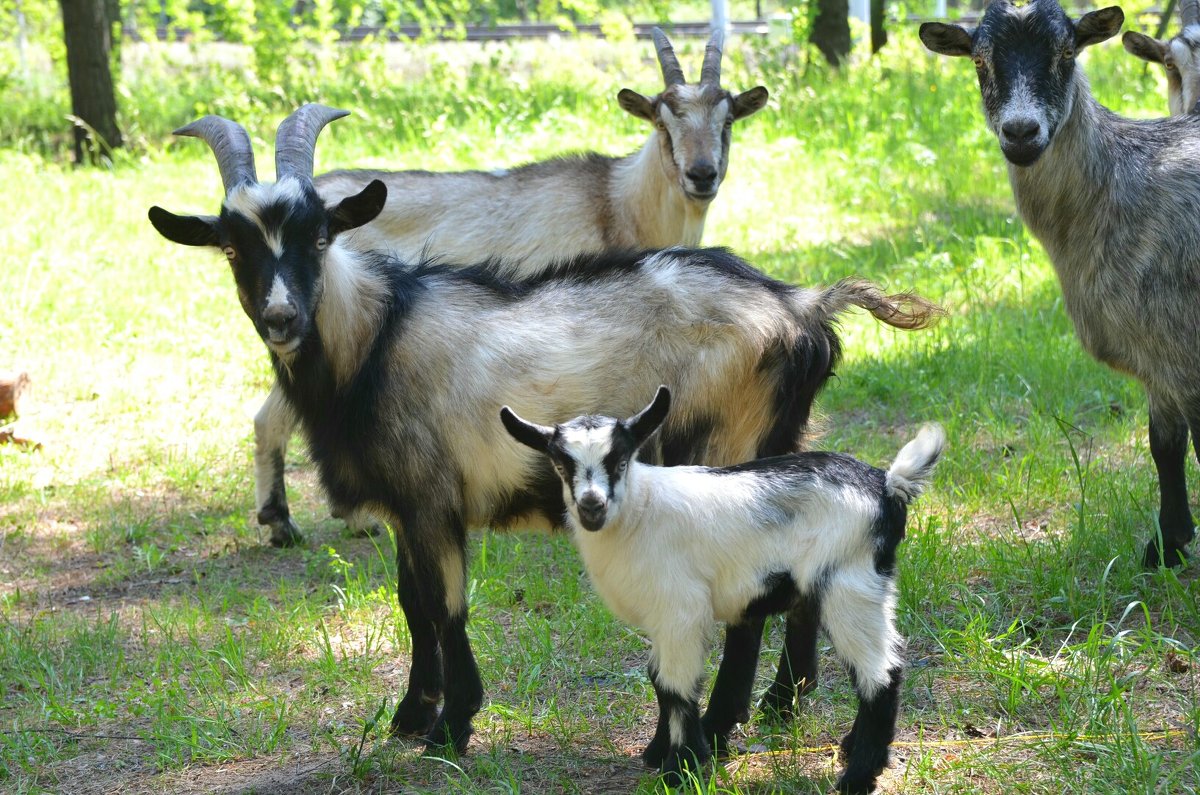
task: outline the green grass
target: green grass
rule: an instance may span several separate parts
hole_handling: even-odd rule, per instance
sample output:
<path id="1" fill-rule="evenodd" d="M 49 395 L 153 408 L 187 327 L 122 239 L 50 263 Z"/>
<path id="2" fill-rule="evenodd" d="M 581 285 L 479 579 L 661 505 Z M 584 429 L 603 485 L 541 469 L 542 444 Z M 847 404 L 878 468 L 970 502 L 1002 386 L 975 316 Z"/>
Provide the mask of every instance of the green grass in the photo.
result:
<path id="1" fill-rule="evenodd" d="M 219 256 L 167 244 L 147 224 L 147 206 L 212 213 L 220 197 L 217 169 L 201 143 L 168 143 L 166 132 L 203 111 L 229 112 L 257 135 L 261 173 L 270 176 L 270 133 L 292 101 L 321 98 L 357 112 L 322 135 L 317 168 L 362 164 L 441 168 L 508 165 L 588 145 L 618 153 L 636 148 L 645 131 L 615 106 L 617 87 L 653 88 L 658 81 L 643 49 L 598 48 L 561 66 L 536 48 L 499 48 L 473 68 L 450 46 L 443 62 L 409 78 L 354 73 L 302 97 L 276 95 L 238 73 L 149 53 L 142 73 L 126 75 L 124 120 L 135 145 L 104 170 L 75 171 L 50 153 L 55 136 L 29 119 L 54 119 L 52 100 L 26 96 L 0 127 L 0 215 L 9 234 L 0 274 L 2 367 L 28 369 L 36 387 L 17 430 L 42 442 L 38 451 L 0 445 L 0 789 L 13 792 L 90 791 L 653 791 L 657 785 L 636 758 L 656 720 L 644 639 L 612 618 L 592 593 L 567 539 L 527 534 L 480 534 L 471 541 L 470 629 L 488 695 L 469 754 L 461 759 L 424 758 L 411 744 L 387 740 L 382 733 L 407 677 L 408 641 L 396 603 L 390 539 L 347 539 L 316 497 L 312 468 L 298 449 L 288 455 L 293 507 L 309 538 L 304 549 L 273 551 L 253 518 L 250 417 L 269 386 L 269 366 Z M 1200 611 L 1195 570 L 1147 573 L 1139 569 L 1140 546 L 1153 530 L 1157 493 L 1145 436 L 1146 406 L 1138 385 L 1095 364 L 1079 349 L 1044 252 L 1016 220 L 999 151 L 983 123 L 970 67 L 928 58 L 909 32 L 895 37 L 883 58 L 836 76 L 765 51 L 726 67 L 728 86 L 768 85 L 773 106 L 737 129 L 730 175 L 711 213 L 705 242 L 730 246 L 776 277 L 818 284 L 856 273 L 943 302 L 951 315 L 931 332 L 895 333 L 855 315 L 845 323 L 846 359 L 820 400 L 820 444 L 884 464 L 923 420 L 945 424 L 951 444 L 932 491 L 912 513 L 900 565 L 900 618 L 909 666 L 894 762 L 880 783 L 886 792 L 1196 792 L 1200 717 Z M 855 700 L 839 664 L 824 647 L 822 683 L 793 727 L 755 718 L 738 740 L 751 749 L 694 785 L 697 792 L 827 792 L 841 765 L 830 747 L 851 724 Z M 1101 101 L 1130 115 L 1158 115 L 1166 105 L 1161 77 L 1108 43 L 1083 59 Z M 772 676 L 780 639 L 772 628 L 758 689 Z"/>

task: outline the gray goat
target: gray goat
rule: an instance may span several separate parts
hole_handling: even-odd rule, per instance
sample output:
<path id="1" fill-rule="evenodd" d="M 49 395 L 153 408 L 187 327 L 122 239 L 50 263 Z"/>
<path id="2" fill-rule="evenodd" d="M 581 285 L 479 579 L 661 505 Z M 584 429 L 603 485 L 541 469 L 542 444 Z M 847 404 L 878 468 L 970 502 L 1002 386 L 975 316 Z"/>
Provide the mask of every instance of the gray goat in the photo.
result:
<path id="1" fill-rule="evenodd" d="M 327 173 L 314 180 L 319 194 L 331 206 L 377 179 L 386 184 L 388 200 L 379 216 L 367 226 L 347 232 L 343 243 L 361 251 L 389 251 L 408 263 L 430 257 L 448 265 L 484 265 L 510 278 L 537 275 L 557 262 L 613 248 L 636 250 L 700 244 L 708 208 L 726 175 L 733 123 L 764 108 L 769 94 L 762 85 L 735 95 L 721 86 L 722 34 L 716 32 L 707 44 L 699 82 L 689 85 L 666 34 L 655 28 L 653 35 L 666 88 L 653 98 L 624 88 L 617 95 L 622 108 L 654 125 L 642 149 L 626 157 L 608 157 L 592 153 L 562 157 L 509 170 L 453 172 L 347 170 Z M 273 389 L 255 418 L 257 515 L 260 523 L 271 527 L 271 544 L 287 547 L 302 538 L 289 510 L 284 479 L 284 455 L 298 418 L 277 387 Z M 369 521 L 362 514 L 346 517 L 352 527 L 364 528 Z"/>
<path id="2" fill-rule="evenodd" d="M 1195 534 L 1188 503 L 1185 466 L 1190 429 L 1200 457 L 1200 168 L 1200 119 L 1190 115 L 1143 121 L 1126 120 L 1098 104 L 1074 58 L 1079 50 L 1119 33 L 1124 17 L 1118 6 L 1092 11 L 1073 23 L 1055 0 L 1036 0 L 1019 6 L 1004 0 L 993 0 L 974 31 L 952 24 L 924 23 L 919 30 L 922 41 L 934 53 L 971 58 L 977 70 L 987 122 L 1000 141 L 1019 214 L 1047 250 L 1062 287 L 1065 307 L 1084 348 L 1101 362 L 1138 378 L 1149 399 L 1149 443 L 1159 477 L 1161 549 L 1157 538 L 1148 542 L 1143 561 L 1148 567 L 1180 564 L 1182 551 Z"/>
<path id="3" fill-rule="evenodd" d="M 371 510 L 396 528 L 399 599 L 413 644 L 409 688 L 392 718 L 392 731 L 465 750 L 484 693 L 467 635 L 466 538 L 469 528 L 561 525 L 565 509 L 561 484 L 551 466 L 510 444 L 495 417 L 502 405 L 556 422 L 584 413 L 628 416 L 638 408 L 634 399 L 664 381 L 684 396 L 658 436 L 655 458 L 666 464 L 696 463 L 729 464 L 797 449 L 814 400 L 841 355 L 834 322 L 853 305 L 896 327 L 921 328 L 936 316 L 936 307 L 913 295 L 886 296 L 871 283 L 845 280 L 827 289 L 804 289 L 774 281 L 720 248 L 588 256 L 532 279 L 509 281 L 484 268 L 402 267 L 383 253 L 357 251 L 342 244 L 343 233 L 372 221 L 384 206 L 388 188 L 379 181 L 329 207 L 312 185 L 313 148 L 322 126 L 345 113 L 309 104 L 281 123 L 276 140 L 277 183 L 258 183 L 248 135 L 239 124 L 209 116 L 178 132 L 206 139 L 215 152 L 226 192 L 219 216 L 180 216 L 152 206 L 148 216 L 161 235 L 180 244 L 220 248 L 229 260 L 242 307 L 267 346 L 278 382 L 298 415 L 327 495 L 336 507 Z M 733 660 L 757 659 L 765 621 L 754 617 L 726 631 L 726 651 L 703 726 L 718 746 L 747 711 L 753 682 Z M 793 668 L 781 662 L 775 696 L 794 694 Z"/>
<path id="4" fill-rule="evenodd" d="M 1195 110 L 1200 97 L 1200 0 L 1180 0 L 1181 31 L 1169 40 L 1163 41 L 1136 31 L 1128 31 L 1123 34 L 1122 41 L 1124 49 L 1143 60 L 1163 64 L 1168 83 L 1168 104 L 1171 115 L 1182 115 Z"/>

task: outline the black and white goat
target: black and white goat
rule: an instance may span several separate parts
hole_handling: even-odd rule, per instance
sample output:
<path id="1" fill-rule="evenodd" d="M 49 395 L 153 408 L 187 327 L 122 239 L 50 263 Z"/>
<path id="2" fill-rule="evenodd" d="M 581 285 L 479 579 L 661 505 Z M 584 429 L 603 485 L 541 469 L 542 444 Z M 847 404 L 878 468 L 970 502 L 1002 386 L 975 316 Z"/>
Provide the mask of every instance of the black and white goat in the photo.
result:
<path id="1" fill-rule="evenodd" d="M 504 426 L 517 442 L 546 455 L 561 479 L 571 534 L 597 592 L 618 617 L 646 631 L 653 646 L 649 671 L 661 710 L 657 731 L 642 757 L 675 779 L 684 764 L 703 764 L 711 755 L 698 707 L 708 633 L 715 620 L 737 625 L 749 618 L 788 612 L 801 604 L 818 614 L 839 656 L 847 663 L 860 700 L 855 725 L 841 742 L 848 766 L 837 787 L 844 792 L 869 792 L 887 762 L 897 715 L 901 677 L 900 638 L 894 626 L 896 548 L 905 535 L 907 507 L 927 485 L 946 441 L 940 426 L 926 425 L 902 450 L 887 473 L 843 454 L 812 452 L 780 456 L 722 468 L 692 466 L 666 468 L 639 463 L 635 455 L 667 419 L 671 393 L 663 385 L 650 405 L 628 420 L 586 415 L 549 428 L 523 420 L 506 407 L 500 411 Z"/>
<path id="2" fill-rule="evenodd" d="M 716 33 L 707 45 L 699 82 L 688 84 L 669 40 L 655 28 L 654 41 L 665 84 L 664 91 L 650 98 L 627 88 L 617 94 L 622 109 L 653 124 L 651 134 L 639 151 L 621 158 L 590 153 L 561 157 L 508 170 L 457 172 L 347 170 L 327 173 L 315 179 L 318 194 L 332 206 L 378 179 L 387 186 L 387 202 L 374 222 L 346 233 L 343 243 L 359 250 L 390 251 L 406 262 L 429 257 L 454 266 L 483 263 L 507 277 L 529 277 L 543 272 L 555 263 L 613 248 L 636 250 L 700 244 L 708 209 L 727 173 L 733 121 L 752 115 L 765 106 L 769 94 L 762 85 L 736 95 L 721 86 L 722 33 Z M 283 547 L 302 539 L 288 507 L 283 464 L 287 444 L 298 420 L 277 387 L 255 417 L 257 510 L 260 523 L 271 527 L 271 543 Z M 351 526 L 366 527 L 365 516 L 346 516 Z"/>
<path id="3" fill-rule="evenodd" d="M 1062 287 L 1065 307 L 1084 348 L 1098 360 L 1141 381 L 1149 398 L 1149 444 L 1159 477 L 1161 549 L 1157 538 L 1149 540 L 1144 555 L 1145 566 L 1177 565 L 1195 530 L 1187 498 L 1186 469 L 1189 430 L 1200 457 L 1200 222 L 1200 118 L 1192 114 L 1137 122 L 1117 115 L 1098 104 L 1074 58 L 1081 49 L 1114 36 L 1123 25 L 1123 12 L 1116 6 L 1087 13 L 1074 23 L 1054 0 L 1035 0 L 1019 5 L 1003 0 L 992 0 L 977 28 L 970 30 L 953 24 L 925 23 L 920 27 L 920 39 L 935 53 L 972 58 L 977 71 L 987 123 L 1000 140 L 1019 214 L 1047 251 Z"/>
<path id="4" fill-rule="evenodd" d="M 724 250 L 673 249 L 651 253 L 614 253 L 581 259 L 531 280 L 507 281 L 484 269 L 399 266 L 382 254 L 356 251 L 341 244 L 343 233 L 373 220 L 384 204 L 388 188 L 380 181 L 328 208 L 311 183 L 313 148 L 321 127 L 346 113 L 308 104 L 281 123 L 276 140 L 277 183 L 259 184 L 246 130 L 229 120 L 209 116 L 179 131 L 206 139 L 216 154 L 227 193 L 218 216 L 179 216 L 153 206 L 149 218 L 161 235 L 181 244 L 220 247 L 230 262 L 242 306 L 269 350 L 279 384 L 298 415 L 330 502 L 345 509 L 369 508 L 396 528 L 400 601 L 414 646 L 409 688 L 393 716 L 392 729 L 464 750 L 484 693 L 466 633 L 466 533 L 471 528 L 559 524 L 564 510 L 562 490 L 550 465 L 509 444 L 494 416 L 505 403 L 531 416 L 564 419 L 584 413 L 632 414 L 631 395 L 647 393 L 663 380 L 686 396 L 662 430 L 657 453 L 666 464 L 706 462 L 727 464 L 798 449 L 814 399 L 841 354 L 834 323 L 849 306 L 861 306 L 893 327 L 921 328 L 934 317 L 937 308 L 915 295 L 886 296 L 868 282 L 844 281 L 826 289 L 802 289 L 771 280 Z M 719 678 L 705 724 L 713 736 L 724 736 L 748 709 L 751 679 Z M 727 661 L 758 648 L 764 621 L 759 617 L 727 631 Z M 796 687 L 788 666 L 781 666 L 777 690 L 785 698 Z"/>
<path id="5" fill-rule="evenodd" d="M 1130 53 L 1144 60 L 1162 64 L 1165 70 L 1168 84 L 1168 104 L 1171 115 L 1181 115 L 1195 111 L 1200 100 L 1200 0 L 1181 0 L 1180 5 L 1181 28 L 1179 33 L 1171 39 L 1163 41 L 1136 31 L 1126 31 L 1122 37 L 1123 46 Z"/>

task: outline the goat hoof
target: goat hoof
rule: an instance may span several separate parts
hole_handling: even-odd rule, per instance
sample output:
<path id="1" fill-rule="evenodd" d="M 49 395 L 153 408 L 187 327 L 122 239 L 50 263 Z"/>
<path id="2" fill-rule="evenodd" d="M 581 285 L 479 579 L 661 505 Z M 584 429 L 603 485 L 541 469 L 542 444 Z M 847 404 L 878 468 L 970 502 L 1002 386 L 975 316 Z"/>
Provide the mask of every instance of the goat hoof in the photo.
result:
<path id="1" fill-rule="evenodd" d="M 270 543 L 273 547 L 281 548 L 294 547 L 302 544 L 305 538 L 294 521 L 289 516 L 282 521 L 272 524 Z"/>
<path id="2" fill-rule="evenodd" d="M 670 749 L 662 767 L 662 777 L 667 786 L 674 788 L 681 787 L 691 777 L 700 778 L 700 768 L 712 758 L 711 750 L 705 745 L 698 749 L 683 747 Z"/>
<path id="3" fill-rule="evenodd" d="M 465 755 L 473 730 L 469 721 L 463 725 L 455 727 L 443 714 L 434 724 L 432 729 L 422 738 L 427 753 L 442 754 L 452 749 L 456 755 Z"/>
<path id="4" fill-rule="evenodd" d="M 852 777 L 848 774 L 845 774 L 838 781 L 836 787 L 838 792 L 844 795 L 865 795 L 873 790 L 875 786 L 876 776 L 870 776 L 865 777 L 857 776 Z"/>
<path id="5" fill-rule="evenodd" d="M 439 711 L 436 701 L 430 702 L 418 697 L 411 700 L 406 696 L 397 708 L 392 718 L 390 730 L 393 735 L 400 736 L 424 736 L 430 734 L 437 721 Z"/>
<path id="6" fill-rule="evenodd" d="M 661 769 L 666 759 L 669 748 L 669 743 L 666 738 L 656 735 L 643 751 L 642 756 L 642 760 L 647 767 L 655 769 Z"/>
<path id="7" fill-rule="evenodd" d="M 1156 540 L 1151 540 L 1146 547 L 1143 562 L 1143 566 L 1148 569 L 1157 569 L 1160 565 L 1169 568 L 1179 567 L 1186 561 L 1186 557 L 1182 554 L 1182 548 L 1170 546 L 1164 544 L 1163 553 L 1160 560 L 1158 544 Z"/>

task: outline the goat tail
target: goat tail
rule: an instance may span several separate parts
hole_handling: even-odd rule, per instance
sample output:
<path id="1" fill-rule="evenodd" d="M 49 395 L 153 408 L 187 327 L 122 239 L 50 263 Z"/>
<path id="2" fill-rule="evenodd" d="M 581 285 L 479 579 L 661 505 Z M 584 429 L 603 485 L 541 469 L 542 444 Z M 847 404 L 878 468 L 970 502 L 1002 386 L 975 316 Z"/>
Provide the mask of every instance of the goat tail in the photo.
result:
<path id="1" fill-rule="evenodd" d="M 897 497 L 907 504 L 918 498 L 928 485 L 933 473 L 934 468 L 943 452 L 946 442 L 946 436 L 942 427 L 935 423 L 929 423 L 922 426 L 916 437 L 905 445 L 900 451 L 886 475 L 885 486 L 888 496 Z"/>
<path id="2" fill-rule="evenodd" d="M 927 328 L 947 313 L 942 307 L 912 292 L 905 292 L 888 295 L 872 282 L 860 279 L 843 279 L 826 290 L 822 299 L 831 317 L 850 305 L 857 306 L 868 311 L 877 319 L 893 327 L 910 330 Z"/>

